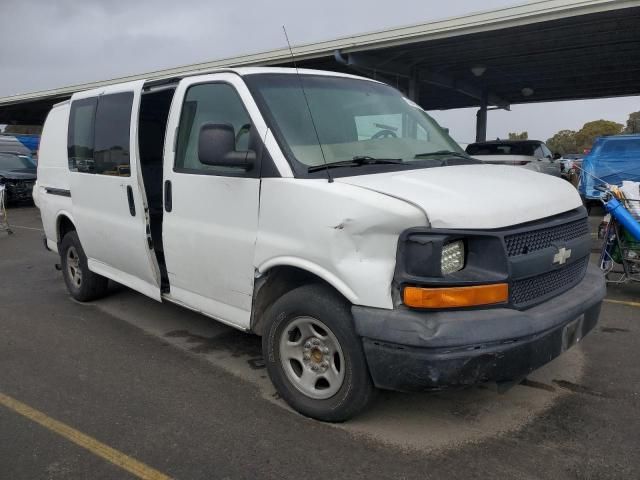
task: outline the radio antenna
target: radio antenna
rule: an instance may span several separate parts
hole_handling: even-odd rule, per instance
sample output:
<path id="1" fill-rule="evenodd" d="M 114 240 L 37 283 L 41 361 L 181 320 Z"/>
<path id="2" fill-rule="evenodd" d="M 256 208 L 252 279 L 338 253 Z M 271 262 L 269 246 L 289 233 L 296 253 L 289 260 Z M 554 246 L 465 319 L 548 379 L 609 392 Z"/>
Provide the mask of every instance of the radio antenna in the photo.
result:
<path id="1" fill-rule="evenodd" d="M 320 139 L 319 134 L 317 129 L 306 93 L 302 79 L 302 77 L 299 73 L 298 67 L 296 62 L 285 26 L 282 26 L 290 54 L 296 73 L 305 102 L 310 116 L 311 121 L 321 154 L 325 166 L 328 165 Z M 326 171 L 329 183 L 332 183 L 333 181 L 329 168 L 326 168 Z"/>

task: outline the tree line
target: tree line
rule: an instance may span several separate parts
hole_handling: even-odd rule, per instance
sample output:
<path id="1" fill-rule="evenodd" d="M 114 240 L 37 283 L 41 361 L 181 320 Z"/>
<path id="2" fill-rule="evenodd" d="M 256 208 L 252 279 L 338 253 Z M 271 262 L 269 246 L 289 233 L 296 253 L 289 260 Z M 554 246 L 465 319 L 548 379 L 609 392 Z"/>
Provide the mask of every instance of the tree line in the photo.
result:
<path id="1" fill-rule="evenodd" d="M 585 123 L 581 129 L 577 131 L 565 129 L 558 132 L 546 141 L 547 146 L 555 153 L 565 154 L 570 153 L 583 153 L 591 147 L 595 139 L 600 136 L 623 134 L 640 133 L 640 111 L 630 114 L 628 119 L 625 125 L 615 122 L 602 119 Z M 510 140 L 528 140 L 528 132 L 524 132 L 510 132 L 508 135 Z"/>
<path id="2" fill-rule="evenodd" d="M 622 134 L 640 133 L 640 111 L 630 114 L 628 119 L 625 125 L 615 122 L 607 120 L 598 120 L 585 123 L 581 129 L 577 131 L 571 130 L 561 130 L 546 141 L 547 145 L 553 152 L 557 152 L 561 154 L 572 153 L 583 153 L 591 148 L 594 141 L 597 137 L 602 136 Z"/>

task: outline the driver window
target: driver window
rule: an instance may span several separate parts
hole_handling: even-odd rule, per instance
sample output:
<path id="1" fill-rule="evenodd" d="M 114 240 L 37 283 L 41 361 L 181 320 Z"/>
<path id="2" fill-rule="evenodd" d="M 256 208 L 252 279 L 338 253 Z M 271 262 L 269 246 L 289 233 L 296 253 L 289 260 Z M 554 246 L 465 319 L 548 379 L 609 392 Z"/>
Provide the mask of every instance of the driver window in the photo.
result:
<path id="1" fill-rule="evenodd" d="M 187 91 L 183 105 L 178 132 L 175 162 L 175 170 L 187 173 L 208 173 L 213 174 L 238 173 L 238 168 L 231 166 L 216 166 L 201 164 L 198 158 L 198 143 L 201 125 L 208 123 L 225 124 L 233 125 L 236 141 L 236 151 L 245 151 L 249 149 L 249 141 L 252 124 L 250 119 L 238 94 L 231 85 L 224 83 L 212 83 L 191 86 Z"/>

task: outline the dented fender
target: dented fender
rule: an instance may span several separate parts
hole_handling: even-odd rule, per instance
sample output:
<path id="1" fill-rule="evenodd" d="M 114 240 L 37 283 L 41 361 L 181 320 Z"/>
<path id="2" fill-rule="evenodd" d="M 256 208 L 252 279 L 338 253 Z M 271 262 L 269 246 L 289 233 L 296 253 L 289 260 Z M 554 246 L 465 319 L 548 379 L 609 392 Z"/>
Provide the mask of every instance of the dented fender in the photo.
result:
<path id="1" fill-rule="evenodd" d="M 323 278 L 354 304 L 383 308 L 392 308 L 391 287 L 395 265 L 398 236 L 407 228 L 427 225 L 427 219 L 423 211 L 405 201 L 359 187 L 336 182 L 330 183 L 323 179 L 300 179 L 275 178 L 262 180 L 258 234 L 255 252 L 255 266 L 259 273 L 266 273 L 271 267 L 284 265 L 298 267 Z"/>

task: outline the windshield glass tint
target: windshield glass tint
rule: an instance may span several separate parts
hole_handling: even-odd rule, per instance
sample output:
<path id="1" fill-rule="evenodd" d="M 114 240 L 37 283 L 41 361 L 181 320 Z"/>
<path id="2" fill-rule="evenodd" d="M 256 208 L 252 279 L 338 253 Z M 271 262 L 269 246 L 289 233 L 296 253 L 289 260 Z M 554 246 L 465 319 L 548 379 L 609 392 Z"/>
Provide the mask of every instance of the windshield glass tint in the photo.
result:
<path id="1" fill-rule="evenodd" d="M 15 169 L 36 168 L 35 163 L 28 157 L 20 155 L 8 154 L 0 153 L 0 170 L 2 169 L 11 170 Z"/>
<path id="2" fill-rule="evenodd" d="M 419 107 L 403 97 L 398 91 L 386 85 L 370 81 L 338 77 L 286 74 L 258 74 L 247 77 L 247 81 L 286 154 L 304 169 L 324 163 L 318 140 L 318 136 L 327 163 L 348 161 L 356 157 L 372 157 L 378 159 L 400 159 L 407 162 L 416 161 L 416 155 L 442 151 L 463 152 L 457 144 Z M 304 94 L 307 98 L 311 113 L 305 101 Z"/>

